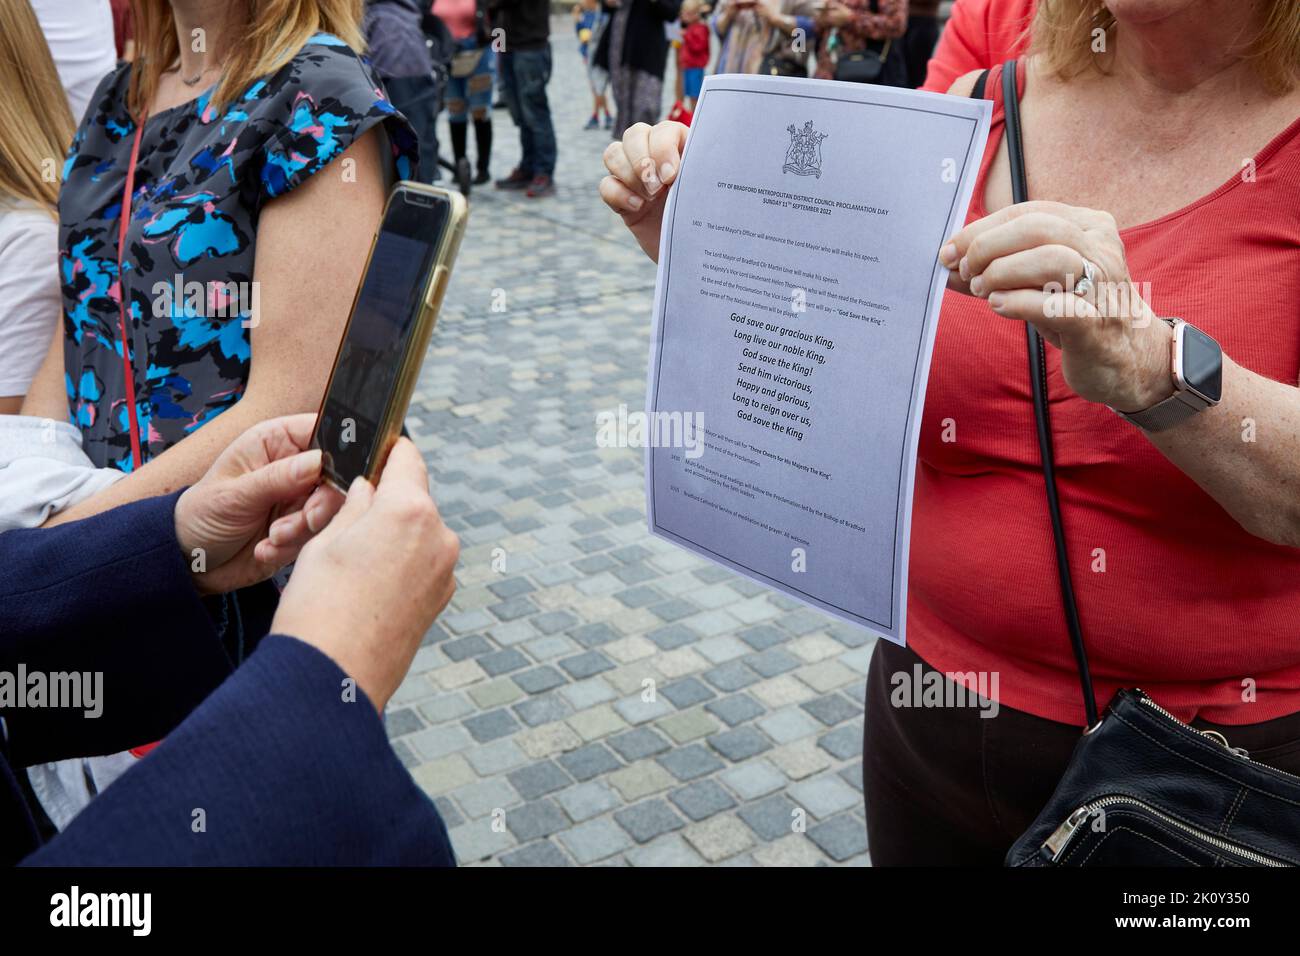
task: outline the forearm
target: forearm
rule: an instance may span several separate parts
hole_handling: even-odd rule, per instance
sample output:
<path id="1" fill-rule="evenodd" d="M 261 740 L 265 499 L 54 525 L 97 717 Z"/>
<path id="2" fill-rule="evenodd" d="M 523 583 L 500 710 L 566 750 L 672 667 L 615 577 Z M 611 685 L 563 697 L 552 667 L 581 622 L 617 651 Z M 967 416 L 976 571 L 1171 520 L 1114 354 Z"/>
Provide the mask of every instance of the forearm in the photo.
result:
<path id="1" fill-rule="evenodd" d="M 87 499 L 51 517 L 43 526 L 47 528 L 88 517 L 130 502 L 173 492 L 196 482 L 201 478 L 218 455 L 238 436 L 251 426 L 276 413 L 247 396 L 234 406 L 122 480 Z"/>
<path id="2" fill-rule="evenodd" d="M 17 530 L 0 535 L 0 564 L 14 572 L 0 579 L 0 672 L 86 675 L 80 681 L 80 706 L 22 707 L 3 711 L 12 759 L 19 766 L 66 757 L 108 753 L 164 735 L 225 677 L 231 666 L 208 610 L 196 592 L 174 528 L 175 495 L 137 504 L 55 531 Z"/>
<path id="3" fill-rule="evenodd" d="M 56 839 L 25 861 L 29 865 L 455 865 L 444 823 L 395 755 L 385 735 L 382 720 L 363 692 L 349 693 L 346 675 L 326 656 L 298 640 L 278 635 L 268 638 L 257 651 L 154 751 L 98 798 Z M 210 829 L 196 831 L 191 825 L 200 806 Z"/>
<path id="4" fill-rule="evenodd" d="M 58 421 L 68 421 L 68 401 L 65 380 L 63 351 L 64 333 L 61 323 L 57 325 L 45 358 L 35 374 L 21 406 L 22 414 L 39 418 L 49 418 Z"/>
<path id="5" fill-rule="evenodd" d="M 1224 355 L 1222 402 L 1164 432 L 1143 433 L 1169 460 L 1207 492 L 1248 532 L 1277 544 L 1300 547 L 1300 389 L 1263 377 L 1240 366 Z"/>

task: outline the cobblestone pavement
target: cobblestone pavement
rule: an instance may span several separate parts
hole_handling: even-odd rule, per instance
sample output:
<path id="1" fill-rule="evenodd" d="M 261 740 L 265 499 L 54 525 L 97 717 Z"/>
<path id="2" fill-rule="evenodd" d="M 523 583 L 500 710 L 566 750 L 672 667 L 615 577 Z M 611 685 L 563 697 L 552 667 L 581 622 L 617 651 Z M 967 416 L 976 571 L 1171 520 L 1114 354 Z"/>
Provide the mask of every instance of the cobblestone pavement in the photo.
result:
<path id="1" fill-rule="evenodd" d="M 559 196 L 537 201 L 483 187 L 472 195 L 470 225 L 407 424 L 428 461 L 442 513 L 463 541 L 458 593 L 427 637 L 386 718 L 399 755 L 443 812 L 460 862 L 505 865 L 798 865 L 867 863 L 860 762 L 863 686 L 873 640 L 849 627 L 647 535 L 641 450 L 596 447 L 596 414 L 620 406 L 643 409 L 655 270 L 595 194 L 607 134 L 582 130 L 590 103 L 571 25 L 558 17 L 553 24 L 555 68 L 550 90 L 560 146 Z M 505 111 L 495 111 L 494 175 L 505 175 L 518 155 L 517 135 Z"/>

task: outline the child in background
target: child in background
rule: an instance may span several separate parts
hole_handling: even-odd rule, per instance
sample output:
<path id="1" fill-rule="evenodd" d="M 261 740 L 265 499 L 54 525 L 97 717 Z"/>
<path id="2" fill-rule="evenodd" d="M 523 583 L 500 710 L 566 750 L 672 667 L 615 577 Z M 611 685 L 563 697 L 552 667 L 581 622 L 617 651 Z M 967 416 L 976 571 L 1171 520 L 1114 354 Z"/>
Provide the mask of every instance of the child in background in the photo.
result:
<path id="1" fill-rule="evenodd" d="M 693 113 L 700 94 L 706 68 L 710 59 L 710 34 L 708 26 L 702 20 L 703 7 L 700 0 L 684 0 L 681 6 L 682 42 L 680 57 L 683 74 L 683 98 L 686 109 Z"/>
<path id="2" fill-rule="evenodd" d="M 600 128 L 599 114 L 604 113 L 604 129 L 611 129 L 613 121 L 608 108 L 606 94 L 609 80 L 607 72 L 592 66 L 589 53 L 594 50 L 599 40 L 599 36 L 608 19 L 598 0 L 581 0 L 573 8 L 574 27 L 580 43 L 579 50 L 587 69 L 589 86 L 593 95 L 593 112 L 583 129 L 590 130 Z"/>

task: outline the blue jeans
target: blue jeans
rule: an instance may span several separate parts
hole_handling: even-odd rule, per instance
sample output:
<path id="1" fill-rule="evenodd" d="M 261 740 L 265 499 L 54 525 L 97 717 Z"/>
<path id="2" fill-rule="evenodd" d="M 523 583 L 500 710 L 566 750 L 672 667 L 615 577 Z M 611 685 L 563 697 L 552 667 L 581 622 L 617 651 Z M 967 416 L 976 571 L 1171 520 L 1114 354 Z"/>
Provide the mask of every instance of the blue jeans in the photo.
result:
<path id="1" fill-rule="evenodd" d="M 549 176 L 553 174 L 557 155 L 556 140 L 546 90 L 551 72 L 551 50 L 549 43 L 537 49 L 507 51 L 498 54 L 499 79 L 503 95 L 512 118 L 519 130 L 522 152 L 519 168 L 530 175 L 543 174 Z"/>

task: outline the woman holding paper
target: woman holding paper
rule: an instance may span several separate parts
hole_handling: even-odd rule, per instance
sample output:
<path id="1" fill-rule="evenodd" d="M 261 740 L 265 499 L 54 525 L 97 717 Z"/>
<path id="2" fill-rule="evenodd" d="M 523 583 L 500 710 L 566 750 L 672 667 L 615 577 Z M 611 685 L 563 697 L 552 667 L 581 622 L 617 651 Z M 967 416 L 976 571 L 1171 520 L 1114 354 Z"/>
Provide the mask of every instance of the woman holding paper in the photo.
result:
<path id="1" fill-rule="evenodd" d="M 1017 70 L 1030 202 L 1013 206 L 998 68 L 984 87 L 994 106 L 992 130 L 966 227 L 936 252 L 953 274 L 938 328 L 921 435 L 914 500 L 907 649 L 879 641 L 868 682 L 864 773 L 871 852 L 875 863 L 996 864 L 1051 796 L 1085 721 L 1060 602 L 1034 428 L 1022 322 L 1031 322 L 1050 344 L 1047 368 L 1058 482 L 1080 613 L 1099 702 L 1121 687 L 1140 686 L 1179 718 L 1220 733 L 1261 763 L 1300 773 L 1300 493 L 1300 170 L 1300 6 L 1281 0 L 1053 0 L 1036 12 L 1030 55 Z M 665 185 L 674 180 L 686 131 L 662 124 L 634 129 L 607 154 L 602 194 L 653 258 Z M 901 680 L 933 670 L 952 676 L 996 675 L 999 711 L 992 720 L 969 708 L 892 706 L 890 696 Z M 1220 358 L 1221 398 L 1198 396 L 1191 370 L 1173 366 L 1171 339 L 1193 335 Z M 951 93 L 970 96 L 977 78 L 958 79 Z"/>

